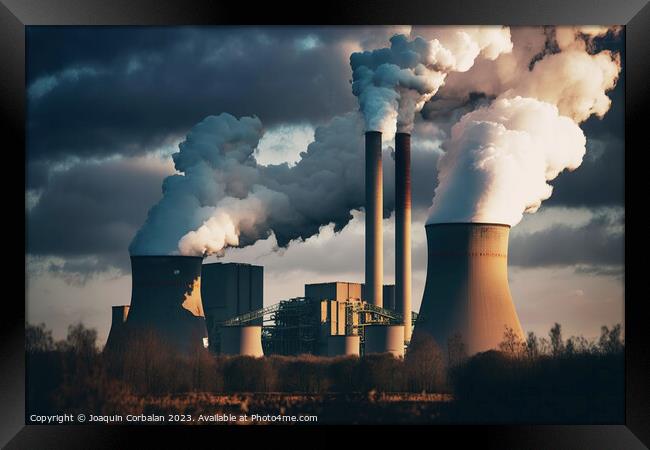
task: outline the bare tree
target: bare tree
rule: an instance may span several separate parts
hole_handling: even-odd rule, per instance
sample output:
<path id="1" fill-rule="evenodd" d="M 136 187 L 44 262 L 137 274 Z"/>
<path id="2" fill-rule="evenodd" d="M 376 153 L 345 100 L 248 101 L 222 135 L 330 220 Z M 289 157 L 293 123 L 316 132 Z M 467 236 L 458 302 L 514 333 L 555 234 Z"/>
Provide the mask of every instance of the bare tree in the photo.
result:
<path id="1" fill-rule="evenodd" d="M 443 360 L 443 356 L 433 337 L 427 334 L 420 334 L 413 339 L 409 345 L 405 360 L 405 366 L 407 373 L 409 388 L 415 391 L 423 391 L 434 392 L 440 389 L 444 383 L 445 377 L 445 372 Z"/>
<path id="2" fill-rule="evenodd" d="M 511 357 L 517 358 L 521 356 L 526 346 L 525 342 L 522 341 L 519 335 L 515 332 L 513 328 L 505 326 L 504 336 L 503 340 L 499 345 L 499 349 Z"/>
<path id="3" fill-rule="evenodd" d="M 64 349 L 78 354 L 91 355 L 97 353 L 96 339 L 97 341 L 97 331 L 94 329 L 88 329 L 80 322 L 69 326 L 68 329 L 67 337 L 64 344 Z"/>
<path id="4" fill-rule="evenodd" d="M 455 333 L 454 335 L 448 338 L 447 346 L 448 348 L 448 363 L 450 367 L 453 367 L 461 364 L 466 360 L 467 356 L 464 343 L 462 337 L 461 333 Z"/>
<path id="5" fill-rule="evenodd" d="M 52 351 L 54 348 L 54 341 L 52 335 L 52 331 L 47 329 L 45 323 L 41 323 L 37 325 L 31 325 L 28 323 L 25 324 L 25 329 L 26 351 L 31 353 Z"/>
<path id="6" fill-rule="evenodd" d="M 537 337 L 534 332 L 528 332 L 527 338 L 525 344 L 525 348 L 526 356 L 531 359 L 535 359 L 535 358 L 539 357 L 540 353 L 539 342 Z"/>
<path id="7" fill-rule="evenodd" d="M 622 329 L 620 324 L 616 324 L 611 330 L 606 326 L 601 326 L 601 334 L 598 345 L 599 349 L 602 353 L 615 353 L 622 350 L 624 344 L 623 343 L 621 335 L 622 333 Z"/>
<path id="8" fill-rule="evenodd" d="M 555 323 L 551 329 L 549 333 L 551 348 L 551 352 L 553 356 L 557 356 L 563 353 L 564 349 L 564 343 L 562 337 L 561 326 L 559 323 Z"/>

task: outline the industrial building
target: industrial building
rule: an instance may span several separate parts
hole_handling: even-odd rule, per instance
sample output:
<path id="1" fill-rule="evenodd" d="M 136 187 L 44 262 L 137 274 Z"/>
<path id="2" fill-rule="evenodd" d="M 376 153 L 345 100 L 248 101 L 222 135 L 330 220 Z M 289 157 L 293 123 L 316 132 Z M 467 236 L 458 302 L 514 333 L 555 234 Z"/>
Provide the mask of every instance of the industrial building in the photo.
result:
<path id="1" fill-rule="evenodd" d="M 237 263 L 211 263 L 202 265 L 201 296 L 205 313 L 209 347 L 214 353 L 230 353 L 232 349 L 241 347 L 240 343 L 234 342 L 227 342 L 228 339 L 243 338 L 251 333 L 261 333 L 261 329 L 256 331 L 251 328 L 235 333 L 231 330 L 226 334 L 222 336 L 221 329 L 221 323 L 234 317 L 253 311 L 261 309 L 263 305 L 263 267 L 254 265 Z M 248 327 L 262 327 L 261 318 L 246 323 Z M 244 345 L 244 349 L 249 348 Z"/>
<path id="2" fill-rule="evenodd" d="M 305 284 L 305 296 L 282 301 L 276 304 L 240 315 L 220 323 L 221 329 L 246 326 L 260 321 L 264 323 L 262 337 L 264 354 L 298 355 L 306 353 L 325 356 L 348 355 L 357 355 L 369 352 L 365 348 L 365 331 L 375 326 L 380 327 L 399 325 L 403 320 L 402 316 L 395 311 L 375 306 L 362 298 L 364 287 L 359 283 L 337 282 Z M 370 347 L 370 352 L 389 352 L 403 356 L 404 348 L 403 338 L 398 345 L 384 348 L 377 344 Z M 389 292 L 393 291 L 393 286 L 386 286 L 385 290 Z M 400 324 L 399 332 L 403 333 L 403 328 Z M 372 342 L 381 342 L 380 338 Z"/>
<path id="3" fill-rule="evenodd" d="M 411 215 L 410 134 L 398 132 L 395 138 L 395 285 L 383 285 L 383 242 L 382 219 L 383 202 L 382 133 L 368 130 L 365 134 L 366 227 L 365 232 L 365 283 L 335 282 L 306 284 L 303 297 L 293 298 L 265 307 L 263 299 L 263 267 L 238 263 L 203 263 L 203 257 L 169 256 L 132 256 L 132 296 L 130 306 L 113 306 L 113 321 L 106 348 L 113 346 L 130 328 L 151 328 L 177 349 L 190 349 L 201 341 L 217 354 L 260 356 L 273 354 L 360 355 L 371 353 L 389 353 L 402 357 L 414 331 L 415 336 L 429 334 L 443 349 L 452 337 L 460 337 L 468 355 L 497 347 L 507 326 L 524 337 L 510 294 L 507 277 L 507 257 L 509 226 L 500 224 L 463 223 L 431 224 L 426 226 L 428 253 L 426 285 L 419 316 L 411 311 Z"/>

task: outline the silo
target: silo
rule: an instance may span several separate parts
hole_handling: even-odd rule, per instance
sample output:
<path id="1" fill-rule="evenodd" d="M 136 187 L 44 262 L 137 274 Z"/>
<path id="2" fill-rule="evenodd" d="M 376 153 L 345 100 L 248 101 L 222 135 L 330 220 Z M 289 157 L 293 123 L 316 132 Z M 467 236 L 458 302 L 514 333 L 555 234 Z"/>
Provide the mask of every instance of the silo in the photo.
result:
<path id="1" fill-rule="evenodd" d="M 200 292 L 200 286 L 202 258 L 185 256 L 131 256 L 132 276 L 132 297 L 126 325 L 130 332 L 141 330 L 153 331 L 164 342 L 177 350 L 190 351 L 199 346 L 203 346 L 203 340 L 207 335 Z"/>
<path id="2" fill-rule="evenodd" d="M 366 131 L 365 136 L 365 255 L 365 271 L 366 301 L 376 306 L 383 307 L 382 297 L 383 291 L 383 240 L 382 221 L 383 209 L 383 179 L 382 156 L 382 133 L 377 131 Z"/>
<path id="3" fill-rule="evenodd" d="M 523 332 L 512 299 L 508 283 L 507 265 L 509 226 L 502 224 L 474 223 L 444 223 L 426 225 L 428 252 L 427 276 L 424 294 L 414 334 L 427 333 L 433 337 L 445 354 L 451 339 L 462 345 L 467 355 L 496 348 L 503 339 L 505 328 L 511 328 L 523 339 Z"/>
<path id="4" fill-rule="evenodd" d="M 227 326 L 221 328 L 220 353 L 226 355 L 234 355 L 260 357 L 264 356 L 262 346 L 261 336 L 262 326 Z"/>
<path id="5" fill-rule="evenodd" d="M 365 327 L 364 346 L 364 354 L 379 353 L 390 353 L 396 357 L 404 357 L 404 325 L 384 325 L 378 324 L 376 325 L 370 325 Z"/>
<path id="6" fill-rule="evenodd" d="M 359 356 L 360 352 L 360 337 L 357 335 L 330 335 L 327 339 L 327 356 Z"/>

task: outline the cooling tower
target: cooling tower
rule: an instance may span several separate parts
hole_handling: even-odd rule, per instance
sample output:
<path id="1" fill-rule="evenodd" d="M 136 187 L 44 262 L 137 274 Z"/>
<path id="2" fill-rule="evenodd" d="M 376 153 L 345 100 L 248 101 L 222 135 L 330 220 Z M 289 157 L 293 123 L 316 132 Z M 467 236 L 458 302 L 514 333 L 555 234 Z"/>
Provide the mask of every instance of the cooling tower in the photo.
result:
<path id="1" fill-rule="evenodd" d="M 364 354 L 379 353 L 390 353 L 396 357 L 404 357 L 404 325 L 371 325 L 365 327 L 365 347 Z"/>
<path id="2" fill-rule="evenodd" d="M 127 321 L 129 331 L 147 330 L 155 332 L 161 340 L 180 351 L 190 351 L 199 346 L 203 346 L 203 339 L 207 335 L 200 293 L 200 282 L 202 257 L 174 256 L 131 256 L 132 274 L 132 292 L 131 303 Z"/>
<path id="3" fill-rule="evenodd" d="M 365 207 L 365 235 L 366 239 L 365 252 L 365 269 L 366 301 L 379 307 L 383 306 L 382 294 L 383 284 L 383 235 L 382 228 L 383 196 L 382 147 L 382 134 L 377 131 L 367 131 L 365 135 L 365 198 L 366 202 Z"/>
<path id="4" fill-rule="evenodd" d="M 328 336 L 327 343 L 327 356 L 359 356 L 360 352 L 360 337 L 356 335 L 343 336 L 336 335 L 332 336 Z"/>
<path id="5" fill-rule="evenodd" d="M 445 353 L 450 339 L 459 337 L 467 355 L 496 348 L 503 339 L 505 327 L 511 328 L 523 338 L 523 333 L 512 300 L 507 279 L 507 261 L 509 226 L 500 224 L 466 223 L 449 223 L 445 224 L 430 224 L 426 226 L 428 250 L 427 278 L 420 313 L 413 334 L 429 333 Z"/>
<path id="6" fill-rule="evenodd" d="M 117 348 L 125 337 L 126 323 L 128 317 L 129 307 L 128 305 L 120 305 L 116 306 L 112 306 L 112 319 L 111 326 L 105 347 L 105 349 Z"/>
<path id="7" fill-rule="evenodd" d="M 407 133 L 397 133 L 395 137 L 395 305 L 397 310 L 403 314 L 404 320 L 404 341 L 409 343 L 411 335 L 411 177 L 410 170 L 411 136 Z"/>
<path id="8" fill-rule="evenodd" d="M 220 353 L 226 355 L 234 355 L 260 357 L 264 356 L 262 347 L 261 336 L 262 326 L 231 326 L 231 327 L 221 327 Z"/>

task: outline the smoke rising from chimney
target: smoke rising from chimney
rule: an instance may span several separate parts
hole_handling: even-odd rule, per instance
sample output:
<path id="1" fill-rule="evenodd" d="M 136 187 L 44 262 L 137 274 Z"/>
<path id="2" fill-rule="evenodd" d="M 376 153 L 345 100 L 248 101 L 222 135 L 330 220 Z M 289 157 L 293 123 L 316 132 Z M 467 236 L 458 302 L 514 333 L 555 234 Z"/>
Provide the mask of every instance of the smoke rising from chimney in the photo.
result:
<path id="1" fill-rule="evenodd" d="M 414 40 L 398 34 L 391 39 L 389 48 L 351 54 L 350 61 L 353 71 L 353 93 L 358 97 L 361 113 L 352 112 L 332 119 L 328 124 L 316 128 L 314 139 L 296 164 L 259 165 L 254 153 L 265 130 L 257 117 L 236 118 L 227 113 L 208 117 L 192 128 L 173 157 L 177 173 L 163 181 L 163 198 L 151 208 L 146 221 L 128 248 L 132 255 L 191 255 L 218 254 L 230 246 L 246 246 L 273 234 L 279 246 L 317 234 L 322 226 L 333 223 L 338 232 L 352 219 L 350 211 L 364 206 L 364 162 L 363 147 L 364 129 L 384 132 L 412 130 L 415 114 L 438 91 L 452 72 L 454 77 L 464 77 L 477 63 L 498 65 L 504 60 L 512 62 L 510 29 L 502 27 L 441 27 L 424 31 Z M 592 115 L 603 117 L 611 104 L 605 92 L 614 87 L 620 70 L 620 56 L 607 51 L 593 53 L 593 38 L 608 31 L 577 27 L 556 30 L 557 49 L 535 58 L 534 65 L 528 57 L 514 72 L 502 69 L 481 74 L 488 77 L 506 77 L 488 85 L 500 88 L 485 95 L 480 103 L 465 103 L 470 112 L 457 123 L 445 145 L 447 152 L 439 161 L 439 182 L 429 221 L 482 220 L 515 224 L 524 212 L 533 212 L 552 192 L 548 182 L 564 170 L 579 167 L 584 153 L 584 136 L 577 124 Z M 453 94 L 466 95 L 481 90 L 464 79 L 455 84 Z"/>
<path id="2" fill-rule="evenodd" d="M 413 126 L 414 116 L 436 93 L 443 84 L 448 72 L 464 72 L 470 69 L 479 55 L 489 59 L 495 59 L 501 54 L 512 50 L 509 28 L 500 27 L 469 27 L 461 29 L 449 29 L 441 28 L 431 34 L 431 41 L 418 36 L 411 41 L 404 35 L 395 35 L 390 40 L 390 47 L 368 51 L 353 53 L 350 58 L 350 64 L 353 71 L 352 89 L 359 102 L 367 131 L 379 131 L 391 134 L 396 131 L 411 133 Z"/>

